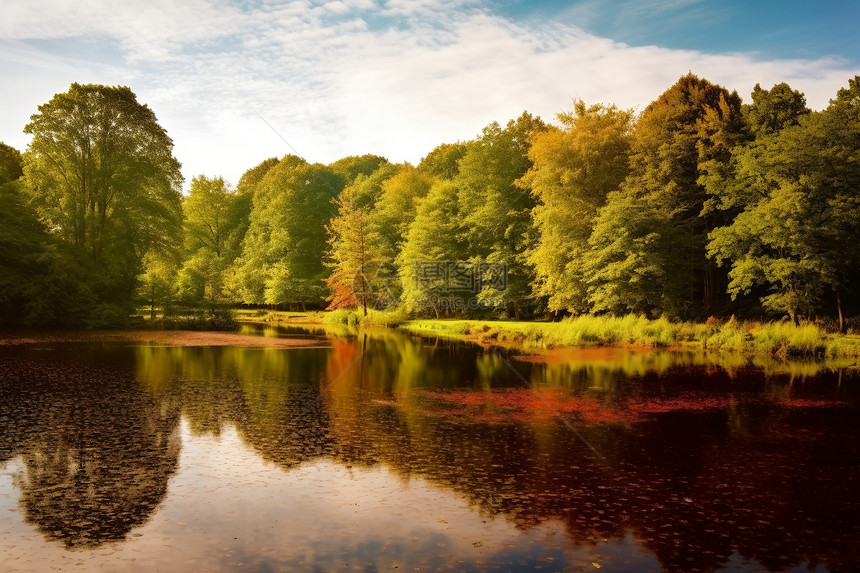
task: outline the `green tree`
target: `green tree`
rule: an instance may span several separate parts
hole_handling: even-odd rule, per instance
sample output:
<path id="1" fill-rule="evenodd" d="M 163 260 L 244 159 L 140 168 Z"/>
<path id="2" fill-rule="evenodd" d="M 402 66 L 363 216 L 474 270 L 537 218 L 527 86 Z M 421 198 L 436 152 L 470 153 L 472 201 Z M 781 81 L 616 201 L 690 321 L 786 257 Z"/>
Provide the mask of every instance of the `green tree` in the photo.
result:
<path id="1" fill-rule="evenodd" d="M 387 159 L 383 157 L 370 154 L 366 154 L 361 156 L 349 156 L 338 160 L 329 165 L 330 170 L 342 176 L 346 185 L 351 185 L 360 175 L 369 176 L 381 168 L 389 163 Z"/>
<path id="2" fill-rule="evenodd" d="M 130 302 L 145 254 L 151 250 L 171 249 L 181 235 L 181 176 L 178 161 L 172 156 L 173 144 L 151 110 L 138 102 L 130 88 L 72 84 L 68 92 L 56 95 L 38 110 L 24 130 L 34 137 L 25 156 L 25 172 L 30 202 L 53 236 L 71 245 L 95 263 L 103 276 L 90 278 L 101 298 L 121 305 Z"/>
<path id="3" fill-rule="evenodd" d="M 574 102 L 574 112 L 559 114 L 558 118 L 563 127 L 540 131 L 533 136 L 529 156 L 534 164 L 518 184 L 530 190 L 537 203 L 532 212 L 537 233 L 535 243 L 527 250 L 527 257 L 537 276 L 533 291 L 539 296 L 546 297 L 549 310 L 579 314 L 589 310 L 585 266 L 594 219 L 609 193 L 617 189 L 629 172 L 630 133 L 632 122 L 632 112 L 619 110 L 614 106 L 595 105 L 588 108 L 582 100 Z"/>
<path id="4" fill-rule="evenodd" d="M 325 226 L 335 213 L 334 199 L 344 187 L 344 178 L 324 166 L 317 164 L 312 165 L 297 157 L 288 155 L 269 171 L 259 184 L 255 198 L 248 231 L 245 237 L 241 259 L 237 264 L 244 302 L 256 304 L 310 303 L 319 305 L 325 297 L 325 279 L 327 273 L 322 261 L 327 246 Z"/>
<path id="5" fill-rule="evenodd" d="M 421 160 L 418 166 L 419 170 L 430 175 L 444 179 L 453 179 L 459 172 L 459 162 L 467 152 L 467 144 L 462 142 L 452 144 L 442 144 L 437 147 Z"/>
<path id="6" fill-rule="evenodd" d="M 511 315 L 518 317 L 524 311 L 531 312 L 530 297 L 534 273 L 525 256 L 527 248 L 533 239 L 529 235 L 532 230 L 531 211 L 535 202 L 528 193 L 515 184 L 533 165 L 528 156 L 531 137 L 547 128 L 542 120 L 525 112 L 516 120 L 510 120 L 504 129 L 496 122 L 485 128 L 481 138 L 468 144 L 467 151 L 459 163 L 459 173 L 454 179 L 459 193 L 457 199 L 462 228 L 469 258 L 477 264 L 485 262 L 507 267 L 507 284 L 504 290 L 498 289 L 488 277 L 478 276 L 481 286 L 478 296 L 484 303 L 496 306 L 504 303 Z"/>
<path id="7" fill-rule="evenodd" d="M 379 195 L 369 213 L 369 226 L 380 238 L 381 255 L 386 262 L 393 262 L 399 252 L 406 237 L 409 227 L 416 216 L 418 206 L 435 182 L 435 178 L 408 164 L 398 165 L 395 172 L 381 182 Z"/>
<path id="8" fill-rule="evenodd" d="M 453 181 L 441 181 L 434 185 L 425 199 L 418 205 L 415 219 L 409 227 L 405 243 L 396 260 L 397 266 L 400 270 L 403 290 L 401 300 L 405 308 L 416 311 L 431 309 L 439 316 L 439 311 L 450 307 L 445 303 L 452 294 L 446 287 L 444 276 L 444 265 L 449 261 L 463 260 L 466 256 L 466 247 L 457 205 L 458 188 Z"/>
<path id="9" fill-rule="evenodd" d="M 157 308 L 161 308 L 164 315 L 170 314 L 169 308 L 174 299 L 177 289 L 176 281 L 179 270 L 176 258 L 151 250 L 143 259 L 143 271 L 140 277 L 138 287 L 138 298 L 143 306 L 149 307 L 150 320 L 155 320 L 157 316 Z"/>
<path id="10" fill-rule="evenodd" d="M 250 214 L 252 210 L 254 199 L 261 181 L 270 170 L 280 162 L 277 158 L 268 158 L 256 166 L 247 170 L 241 177 L 237 185 L 234 199 L 230 203 L 228 219 L 235 222 L 227 239 L 225 247 L 226 259 L 230 262 L 224 275 L 224 295 L 227 300 L 239 303 L 242 299 L 242 282 L 239 270 L 240 257 L 243 251 L 243 245 L 250 223 Z"/>
<path id="11" fill-rule="evenodd" d="M 762 286 L 769 292 L 761 299 L 765 308 L 775 313 L 786 314 L 796 322 L 800 316 L 813 316 L 822 305 L 827 295 L 831 296 L 843 330 L 843 293 L 848 290 L 860 259 L 856 246 L 860 243 L 860 171 L 860 77 L 854 77 L 823 112 L 799 114 L 778 132 L 768 131 L 738 156 L 738 177 L 748 183 L 749 193 L 742 210 L 730 224 L 714 230 L 710 235 L 709 252 L 718 262 L 731 264 L 729 290 L 733 297 Z"/>
<path id="12" fill-rule="evenodd" d="M 583 260 L 582 268 L 586 281 L 592 310 L 620 315 L 631 312 L 642 313 L 653 316 L 677 303 L 671 298 L 679 295 L 666 289 L 667 279 L 666 275 L 676 262 L 674 246 L 682 237 L 672 228 L 670 218 L 664 213 L 624 191 L 613 191 L 608 195 L 606 203 L 592 222 L 593 229 L 588 241 L 590 248 Z"/>
<path id="13" fill-rule="evenodd" d="M 199 176 L 193 179 L 190 190 L 183 203 L 186 250 L 186 260 L 180 273 L 179 282 L 183 297 L 187 302 L 198 303 L 204 301 L 211 306 L 225 302 L 224 287 L 228 268 L 237 256 L 235 236 L 240 228 L 248 225 L 243 207 L 236 208 L 235 203 L 244 201 L 246 197 L 231 190 L 222 177 L 210 178 Z"/>
<path id="14" fill-rule="evenodd" d="M 707 233 L 720 224 L 720 219 L 712 217 L 704 207 L 709 197 L 705 186 L 699 179 L 701 171 L 708 170 L 713 173 L 728 162 L 741 130 L 740 98 L 735 93 L 690 74 L 683 77 L 644 110 L 634 129 L 631 151 L 631 173 L 621 187 L 621 193 L 612 195 L 612 200 L 623 202 L 618 206 L 606 205 L 607 213 L 625 217 L 631 202 L 664 222 L 666 226 L 653 230 L 662 236 L 660 241 L 652 240 L 650 225 L 636 227 L 649 235 L 628 237 L 630 247 L 646 250 L 631 254 L 635 258 L 663 265 L 654 276 L 659 278 L 663 295 L 657 308 L 640 308 L 644 301 L 653 304 L 655 299 L 644 292 L 630 297 L 625 305 L 624 299 L 616 299 L 611 305 L 620 304 L 628 309 L 682 317 L 710 314 L 720 296 L 722 281 L 706 254 Z M 591 276 L 592 300 L 596 307 L 606 307 L 610 303 L 601 299 L 602 292 L 632 293 L 629 287 L 637 277 L 632 266 L 613 276 Z M 593 246 L 607 257 L 610 250 L 624 246 L 608 235 Z M 673 255 L 665 258 L 661 252 L 646 252 L 651 248 L 668 249 Z M 623 220 L 605 222 L 606 226 L 622 229 Z M 621 259 L 629 254 L 620 251 L 612 254 L 611 259 Z M 606 279 L 629 284 L 607 285 Z"/>
<path id="15" fill-rule="evenodd" d="M 18 150 L 0 141 L 0 186 L 18 179 L 23 175 L 23 162 L 21 154 Z"/>
<path id="16" fill-rule="evenodd" d="M 367 213 L 366 209 L 356 207 L 349 202 L 349 198 L 343 196 L 336 201 L 338 213 L 329 223 L 326 228 L 329 236 L 329 247 L 328 256 L 331 261 L 329 265 L 332 270 L 327 282 L 331 292 L 329 309 L 346 308 L 361 305 L 366 317 L 368 304 L 373 305 L 376 300 L 375 283 L 378 278 L 375 272 L 380 269 L 381 255 L 379 247 L 379 238 L 370 228 L 367 222 Z"/>

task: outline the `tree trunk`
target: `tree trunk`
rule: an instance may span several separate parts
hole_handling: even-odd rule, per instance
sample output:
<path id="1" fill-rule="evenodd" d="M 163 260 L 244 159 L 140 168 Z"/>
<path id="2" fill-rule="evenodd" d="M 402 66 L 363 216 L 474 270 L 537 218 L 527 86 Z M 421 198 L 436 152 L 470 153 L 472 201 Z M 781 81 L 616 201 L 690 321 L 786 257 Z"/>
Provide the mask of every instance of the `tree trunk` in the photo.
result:
<path id="1" fill-rule="evenodd" d="M 151 303 L 150 316 L 150 320 L 155 320 L 156 316 L 155 315 L 155 288 L 153 287 L 151 291 Z"/>
<path id="2" fill-rule="evenodd" d="M 839 329 L 840 334 L 845 334 L 846 332 L 845 324 L 842 305 L 841 288 L 837 286 L 835 289 L 837 306 L 838 317 Z"/>

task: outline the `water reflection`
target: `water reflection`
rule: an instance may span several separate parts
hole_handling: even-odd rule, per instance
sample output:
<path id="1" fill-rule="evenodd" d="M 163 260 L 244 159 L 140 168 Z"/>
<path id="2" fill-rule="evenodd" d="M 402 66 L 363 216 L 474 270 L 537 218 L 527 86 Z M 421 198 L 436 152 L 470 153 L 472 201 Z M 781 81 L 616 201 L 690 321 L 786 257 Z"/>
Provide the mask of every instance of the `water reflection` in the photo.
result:
<path id="1" fill-rule="evenodd" d="M 391 559 L 399 566 L 457 567 L 467 552 L 484 551 L 481 569 L 543 566 L 550 570 L 591 564 L 588 559 L 615 559 L 606 565 L 618 570 L 660 566 L 668 570 L 712 571 L 728 565 L 782 571 L 798 565 L 848 571 L 860 561 L 860 431 L 856 374 L 839 368 L 809 376 L 797 365 L 733 363 L 724 368 L 712 357 L 693 353 L 639 353 L 615 350 L 577 351 L 528 360 L 444 341 L 420 340 L 384 330 L 356 337 L 330 336 L 330 347 L 305 349 L 104 345 L 62 345 L 0 350 L 0 462 L 19 456 L 24 469 L 17 478 L 26 521 L 37 526 L 45 538 L 78 548 L 124 539 L 159 509 L 171 513 L 167 482 L 175 491 L 203 485 L 198 461 L 178 471 L 180 418 L 188 439 L 216 438 L 273 465 L 293 488 L 314 474 L 352 492 L 340 502 L 393 488 L 378 472 L 381 468 L 399 478 L 416 521 L 439 510 L 423 483 L 467 501 L 477 519 L 458 535 L 473 539 L 463 548 L 422 528 L 421 543 L 405 543 L 399 530 L 388 531 L 373 520 L 338 527 L 342 546 L 364 555 L 353 562 L 388 569 L 370 555 L 398 539 L 406 548 Z M 284 532 L 310 544 L 330 526 L 325 515 L 278 515 L 291 523 Z M 489 524 L 498 529 L 499 519 L 533 545 L 530 550 L 499 532 L 496 546 L 482 548 Z M 333 569 L 333 547 L 316 545 L 314 562 Z M 587 558 L 571 554 L 574 547 L 591 548 Z M 534 536 L 557 528 L 559 535 Z"/>
<path id="2" fill-rule="evenodd" d="M 101 358 L 100 354 L 81 348 L 61 365 L 42 360 L 26 360 L 4 354 L 0 388 L 0 418 L 3 422 L 0 437 L 0 462 L 19 454 L 25 471 L 17 478 L 27 521 L 36 525 L 46 538 L 58 540 L 70 547 L 86 547 L 123 539 L 135 527 L 145 522 L 166 494 L 168 481 L 176 468 L 180 444 L 175 433 L 179 418 L 179 403 L 169 397 L 151 395 L 138 386 L 128 371 L 91 363 L 87 358 Z"/>

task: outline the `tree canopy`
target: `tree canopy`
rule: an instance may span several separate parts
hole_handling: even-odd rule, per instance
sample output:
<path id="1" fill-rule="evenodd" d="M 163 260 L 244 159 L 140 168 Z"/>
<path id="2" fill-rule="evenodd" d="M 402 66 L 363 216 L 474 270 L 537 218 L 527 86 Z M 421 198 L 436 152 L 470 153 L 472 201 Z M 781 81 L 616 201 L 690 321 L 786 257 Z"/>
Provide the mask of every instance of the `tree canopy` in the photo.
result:
<path id="1" fill-rule="evenodd" d="M 823 111 L 809 110 L 804 95 L 783 82 L 766 89 L 756 84 L 746 105 L 737 93 L 689 73 L 639 112 L 577 101 L 551 125 L 526 112 L 504 123 L 492 121 L 474 139 L 438 145 L 415 166 L 372 154 L 352 155 L 323 166 L 293 155 L 267 159 L 246 171 L 234 187 L 221 176 L 195 176 L 185 196 L 172 142 L 153 114 L 128 88 L 75 84 L 40 107 L 24 130 L 34 137 L 25 153 L 0 143 L 0 323 L 116 324 L 140 307 L 153 318 L 159 309 L 247 304 L 334 308 L 396 306 L 415 314 L 528 317 L 590 313 L 632 313 L 690 319 L 732 314 L 793 319 L 834 316 L 844 329 L 846 317 L 860 311 L 860 76 L 850 79 Z"/>

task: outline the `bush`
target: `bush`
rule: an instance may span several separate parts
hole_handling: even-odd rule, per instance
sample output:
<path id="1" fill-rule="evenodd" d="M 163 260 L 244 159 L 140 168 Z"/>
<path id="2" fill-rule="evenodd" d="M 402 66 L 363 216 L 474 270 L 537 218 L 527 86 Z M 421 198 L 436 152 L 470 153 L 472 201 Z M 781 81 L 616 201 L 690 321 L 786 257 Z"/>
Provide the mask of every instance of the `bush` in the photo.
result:
<path id="1" fill-rule="evenodd" d="M 182 314 L 167 316 L 163 319 L 163 325 L 165 329 L 174 330 L 219 331 L 235 331 L 239 329 L 239 324 L 233 312 L 229 309 L 204 310 L 195 309 Z"/>
<path id="2" fill-rule="evenodd" d="M 93 310 L 86 322 L 86 326 L 93 328 L 123 328 L 129 324 L 129 314 L 128 310 L 117 305 L 109 303 L 102 303 Z"/>

